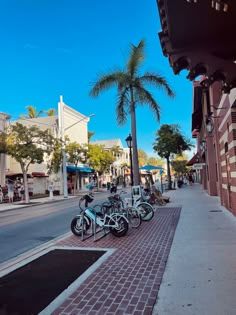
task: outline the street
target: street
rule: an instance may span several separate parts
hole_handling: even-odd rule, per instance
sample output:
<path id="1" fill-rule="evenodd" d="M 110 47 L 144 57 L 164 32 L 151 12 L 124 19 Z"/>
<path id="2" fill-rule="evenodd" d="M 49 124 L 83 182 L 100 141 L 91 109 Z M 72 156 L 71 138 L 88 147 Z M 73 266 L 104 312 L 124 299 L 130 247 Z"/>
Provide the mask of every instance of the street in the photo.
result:
<path id="1" fill-rule="evenodd" d="M 70 232 L 70 224 L 73 217 L 79 213 L 78 198 L 72 198 L 72 199 L 29 207 L 3 212 L 0 213 L 0 263 L 10 259 L 36 247 L 54 239 L 66 233 Z M 106 200 L 106 196 L 97 194 L 95 200 L 91 205 L 99 203 Z"/>

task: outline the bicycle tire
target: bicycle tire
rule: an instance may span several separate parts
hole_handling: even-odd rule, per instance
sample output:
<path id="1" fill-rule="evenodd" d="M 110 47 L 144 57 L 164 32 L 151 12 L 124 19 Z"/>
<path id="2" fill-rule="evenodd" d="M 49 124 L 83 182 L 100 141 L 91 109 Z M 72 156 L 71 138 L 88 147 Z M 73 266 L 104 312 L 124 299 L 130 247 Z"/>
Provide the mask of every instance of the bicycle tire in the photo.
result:
<path id="1" fill-rule="evenodd" d="M 71 230 L 73 234 L 77 236 L 81 236 L 82 234 L 82 228 L 84 232 L 85 233 L 90 227 L 91 223 L 89 219 L 87 218 L 83 218 L 83 224 L 82 221 L 82 217 L 83 216 L 79 215 L 72 220 L 71 225 Z"/>
<path id="2" fill-rule="evenodd" d="M 154 210 L 152 206 L 148 203 L 144 202 L 140 202 L 142 203 L 139 203 L 136 207 L 140 213 L 142 221 L 150 221 L 154 216 Z"/>
<path id="3" fill-rule="evenodd" d="M 136 228 L 136 229 L 141 225 L 142 221 L 141 215 L 140 214 L 138 210 L 134 207 L 128 207 L 126 210 L 127 216 L 129 223 L 132 228 Z"/>
<path id="4" fill-rule="evenodd" d="M 112 235 L 117 236 L 115 237 L 120 237 L 125 236 L 128 231 L 129 227 L 129 225 L 127 221 L 124 217 L 120 215 L 115 215 L 117 216 L 113 216 L 112 219 L 113 220 L 118 223 L 118 227 L 117 228 L 109 227 L 109 229 Z"/>

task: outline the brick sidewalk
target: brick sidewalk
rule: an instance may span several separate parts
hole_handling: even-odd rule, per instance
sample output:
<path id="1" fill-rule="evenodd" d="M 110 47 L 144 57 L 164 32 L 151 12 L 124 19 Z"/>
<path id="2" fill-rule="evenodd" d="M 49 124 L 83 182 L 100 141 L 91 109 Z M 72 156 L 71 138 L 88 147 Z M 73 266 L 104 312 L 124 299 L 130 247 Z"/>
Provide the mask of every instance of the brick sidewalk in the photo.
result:
<path id="1" fill-rule="evenodd" d="M 79 237 L 73 235 L 55 244 L 58 246 L 87 247 L 100 248 L 114 248 L 117 250 L 77 288 L 74 293 L 61 304 L 52 314 L 54 315 L 63 314 L 78 315 L 82 314 L 91 315 L 151 315 L 156 300 L 170 250 L 175 231 L 179 218 L 181 209 L 177 207 L 175 208 L 161 208 L 157 210 L 152 221 L 143 223 L 138 229 L 130 229 L 128 233 L 125 237 L 119 238 L 109 235 L 97 242 L 93 242 L 91 238 L 82 242 Z"/>

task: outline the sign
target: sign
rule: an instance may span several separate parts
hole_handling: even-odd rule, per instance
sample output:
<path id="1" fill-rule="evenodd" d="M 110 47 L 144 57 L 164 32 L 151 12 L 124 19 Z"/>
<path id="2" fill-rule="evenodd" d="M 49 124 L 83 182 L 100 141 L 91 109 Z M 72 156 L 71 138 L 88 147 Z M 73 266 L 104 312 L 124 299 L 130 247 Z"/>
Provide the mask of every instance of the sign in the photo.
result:
<path id="1" fill-rule="evenodd" d="M 198 164 L 193 164 L 192 169 L 199 170 L 203 169 L 203 166 L 207 165 L 204 163 L 196 163 Z"/>

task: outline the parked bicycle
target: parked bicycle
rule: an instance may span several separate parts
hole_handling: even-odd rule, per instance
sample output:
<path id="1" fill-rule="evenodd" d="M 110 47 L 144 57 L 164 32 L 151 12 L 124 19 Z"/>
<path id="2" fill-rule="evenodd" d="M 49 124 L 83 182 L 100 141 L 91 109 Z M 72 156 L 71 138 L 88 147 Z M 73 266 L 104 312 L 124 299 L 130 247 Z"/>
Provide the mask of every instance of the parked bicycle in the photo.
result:
<path id="1" fill-rule="evenodd" d="M 103 208 L 105 212 L 112 213 L 121 213 L 126 216 L 129 222 L 130 226 L 134 228 L 138 228 L 141 225 L 142 221 L 141 216 L 139 212 L 135 207 L 129 206 L 125 206 L 124 203 L 123 199 L 121 198 L 121 194 L 127 193 L 121 190 L 120 194 L 116 194 L 108 197 L 109 202 L 104 202 L 102 205 L 102 210 Z"/>
<path id="2" fill-rule="evenodd" d="M 129 223 L 127 218 L 123 214 L 119 213 L 110 213 L 110 214 L 106 212 L 102 213 L 100 205 L 99 207 L 100 211 L 96 209 L 98 206 L 90 207 L 87 205 L 95 199 L 91 194 L 85 194 L 79 201 L 80 214 L 79 214 L 72 220 L 71 225 L 71 230 L 74 235 L 80 236 L 84 233 L 90 228 L 92 224 L 97 225 L 101 228 L 105 229 L 109 229 L 112 234 L 117 237 L 121 237 L 125 235 L 129 228 Z M 82 203 L 85 203 L 85 208 L 82 208 Z"/>

